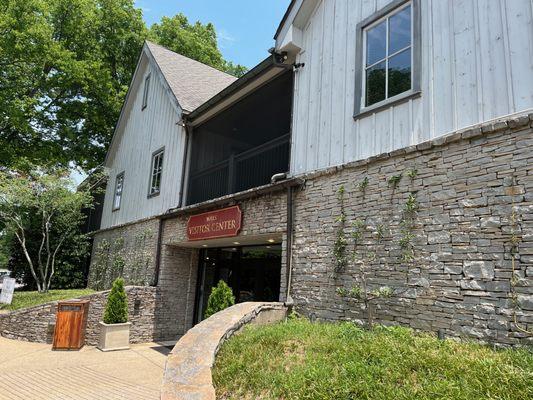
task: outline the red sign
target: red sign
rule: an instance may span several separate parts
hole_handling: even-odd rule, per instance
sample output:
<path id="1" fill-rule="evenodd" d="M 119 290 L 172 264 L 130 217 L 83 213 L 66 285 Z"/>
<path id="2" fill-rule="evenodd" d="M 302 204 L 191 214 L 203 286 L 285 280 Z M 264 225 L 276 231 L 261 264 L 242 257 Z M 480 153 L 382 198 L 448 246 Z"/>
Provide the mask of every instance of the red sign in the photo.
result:
<path id="1" fill-rule="evenodd" d="M 239 205 L 227 208 L 190 216 L 187 225 L 187 235 L 189 241 L 201 240 L 236 236 L 239 232 L 241 228 L 242 217 L 242 213 Z"/>

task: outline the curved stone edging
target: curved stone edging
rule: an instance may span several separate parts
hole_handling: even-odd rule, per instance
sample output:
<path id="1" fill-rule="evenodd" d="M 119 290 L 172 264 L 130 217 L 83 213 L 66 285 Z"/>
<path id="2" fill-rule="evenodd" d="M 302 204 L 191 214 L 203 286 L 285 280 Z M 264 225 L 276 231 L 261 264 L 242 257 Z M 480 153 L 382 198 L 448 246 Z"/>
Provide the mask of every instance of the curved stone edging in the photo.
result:
<path id="1" fill-rule="evenodd" d="M 287 308 L 283 303 L 246 302 L 235 305 L 212 316 L 190 329 L 178 342 L 167 358 L 161 393 L 161 399 L 166 400 L 188 399 L 193 400 L 210 400 L 215 399 L 215 389 L 213 385 L 211 371 L 216 356 L 222 344 L 247 324 L 267 324 L 281 321 L 286 318 Z"/>

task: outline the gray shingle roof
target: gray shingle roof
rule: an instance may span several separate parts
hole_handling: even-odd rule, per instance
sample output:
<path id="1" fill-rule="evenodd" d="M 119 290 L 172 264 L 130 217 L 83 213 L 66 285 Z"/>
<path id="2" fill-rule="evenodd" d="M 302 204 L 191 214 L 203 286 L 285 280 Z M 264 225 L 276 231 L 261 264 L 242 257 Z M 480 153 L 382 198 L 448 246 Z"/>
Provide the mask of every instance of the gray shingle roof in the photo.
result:
<path id="1" fill-rule="evenodd" d="M 150 51 L 162 72 L 178 102 L 183 110 L 188 112 L 192 111 L 218 93 L 237 79 L 233 76 L 169 50 L 159 45 L 147 41 L 146 43 Z"/>

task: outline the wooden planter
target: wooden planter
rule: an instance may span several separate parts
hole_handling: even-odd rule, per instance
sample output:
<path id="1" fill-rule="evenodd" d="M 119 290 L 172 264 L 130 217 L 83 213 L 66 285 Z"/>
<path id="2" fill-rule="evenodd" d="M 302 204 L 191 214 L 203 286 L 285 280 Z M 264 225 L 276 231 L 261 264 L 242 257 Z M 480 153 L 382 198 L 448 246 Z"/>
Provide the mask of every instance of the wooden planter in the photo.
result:
<path id="1" fill-rule="evenodd" d="M 117 324 L 107 324 L 103 322 L 99 322 L 101 330 L 100 333 L 99 345 L 97 347 L 102 351 L 107 351 L 126 350 L 130 348 L 129 344 L 130 330 L 131 323 L 129 322 Z"/>

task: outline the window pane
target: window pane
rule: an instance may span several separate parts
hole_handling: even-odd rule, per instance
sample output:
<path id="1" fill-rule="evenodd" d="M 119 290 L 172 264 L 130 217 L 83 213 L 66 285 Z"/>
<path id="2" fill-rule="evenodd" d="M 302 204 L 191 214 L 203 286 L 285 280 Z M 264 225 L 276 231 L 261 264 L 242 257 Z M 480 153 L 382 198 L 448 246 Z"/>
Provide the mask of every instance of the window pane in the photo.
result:
<path id="1" fill-rule="evenodd" d="M 409 6 L 390 17 L 389 22 L 389 55 L 410 45 L 411 43 L 411 6 Z"/>
<path id="2" fill-rule="evenodd" d="M 147 106 L 148 95 L 150 80 L 150 75 L 149 75 L 145 78 L 145 82 L 143 96 L 143 101 L 142 106 L 143 108 Z"/>
<path id="3" fill-rule="evenodd" d="M 380 60 L 384 59 L 386 55 L 386 21 L 383 22 L 374 27 L 366 31 L 367 41 L 367 47 L 366 64 L 367 66 L 371 65 Z"/>
<path id="4" fill-rule="evenodd" d="M 411 48 L 410 48 L 394 56 L 389 59 L 389 74 L 388 93 L 388 97 L 391 97 L 411 89 Z"/>
<path id="5" fill-rule="evenodd" d="M 366 106 L 368 106 L 383 100 L 385 99 L 385 81 L 386 77 L 385 70 L 385 62 L 382 62 L 370 68 L 366 72 Z"/>

